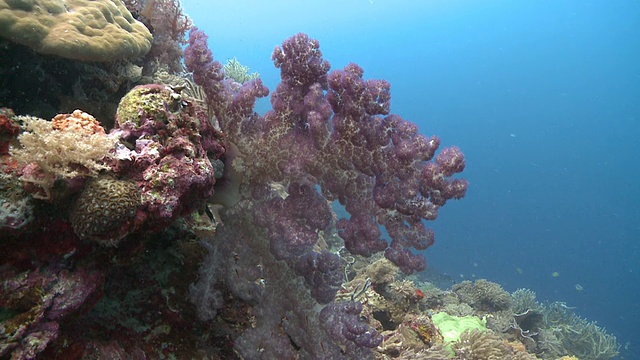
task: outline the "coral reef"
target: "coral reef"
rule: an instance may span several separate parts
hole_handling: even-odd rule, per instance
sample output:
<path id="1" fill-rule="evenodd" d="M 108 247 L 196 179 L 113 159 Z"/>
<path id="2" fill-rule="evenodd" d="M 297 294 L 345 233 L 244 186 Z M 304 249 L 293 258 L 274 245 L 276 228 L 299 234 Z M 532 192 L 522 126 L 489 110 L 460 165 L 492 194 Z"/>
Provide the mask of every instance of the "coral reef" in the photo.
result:
<path id="1" fill-rule="evenodd" d="M 249 257 L 266 259 L 272 256 L 283 261 L 300 276 L 304 278 L 313 299 L 322 305 L 331 300 L 342 282 L 338 255 L 314 249 L 322 240 L 319 234 L 328 234 L 334 226 L 349 253 L 368 256 L 382 252 L 405 272 L 410 273 L 425 268 L 424 258 L 411 252 L 411 247 L 422 251 L 433 242 L 433 235 L 419 219 L 435 219 L 438 208 L 449 199 L 463 197 L 467 182 L 448 178 L 463 169 L 464 161 L 458 149 L 445 149 L 431 163 L 438 145 L 437 138 L 428 139 L 418 134 L 415 126 L 394 115 L 379 117 L 389 113 L 389 84 L 383 81 L 362 79 L 362 70 L 354 64 L 329 74 L 329 63 L 323 59 L 317 42 L 302 34 L 292 37 L 274 51 L 272 59 L 281 72 L 282 81 L 271 96 L 272 108 L 263 118 L 251 112 L 256 99 L 266 95 L 267 91 L 258 78 L 237 87 L 225 79 L 221 63 L 215 62 L 206 45 L 206 36 L 195 28 L 190 34 L 189 45 L 185 51 L 185 64 L 206 94 L 207 100 L 230 144 L 222 187 L 212 199 L 223 205 L 222 218 L 225 227 L 214 236 L 213 253 L 234 253 L 239 255 L 233 261 L 247 256 L 247 250 L 220 251 L 217 247 L 235 242 L 245 248 L 249 237 L 255 244 L 253 250 L 269 248 L 270 254 L 259 253 Z M 224 307 L 219 289 L 225 270 L 233 277 L 245 271 L 234 266 L 219 267 L 224 261 L 210 261 L 203 263 L 203 275 L 193 290 L 193 294 L 206 294 L 213 289 L 212 295 L 193 297 L 204 318 L 214 315 L 206 306 Z M 255 330 L 242 336 L 236 348 L 244 355 L 250 349 L 263 348 L 262 341 L 279 323 L 296 345 L 277 345 L 282 354 L 317 352 L 317 347 L 308 348 L 296 340 L 307 328 L 294 332 L 280 320 L 267 327 L 269 320 L 259 317 Z M 338 332 L 356 332 L 343 338 L 334 334 L 324 343 L 322 353 L 334 352 L 328 343 L 339 343 L 347 353 L 365 356 L 371 343 L 360 340 L 356 333 L 366 332 L 367 325 L 350 324 Z M 272 286 L 269 278 L 254 273 L 244 282 L 250 287 L 231 289 L 234 295 L 257 303 L 260 308 L 270 297 L 263 292 Z M 352 215 L 331 225 L 333 216 L 327 202 L 337 199 Z M 351 302 L 333 302 L 326 306 L 320 316 L 353 306 L 360 290 L 352 296 Z M 349 316 L 332 315 L 331 328 L 341 329 L 338 323 L 351 321 Z M 377 224 L 385 226 L 393 240 L 390 246 L 381 237 Z M 278 313 L 289 320 L 292 315 L 283 310 Z M 250 235 L 237 236 L 257 227 Z M 256 282 L 265 285 L 264 289 L 254 287 Z M 271 303 L 272 312 L 280 306 Z M 217 271 L 204 270 L 209 266 Z"/>
<path id="2" fill-rule="evenodd" d="M 0 178 L 0 229 L 3 231 L 8 231 L 12 229 L 19 229 L 24 227 L 32 221 L 34 216 L 33 206 L 33 201 L 11 177 L 2 175 Z"/>
<path id="3" fill-rule="evenodd" d="M 7 108 L 0 108 L 0 155 L 7 155 L 10 144 L 20 132 L 20 127 L 17 118 L 12 110 Z"/>
<path id="4" fill-rule="evenodd" d="M 2 0 L 0 4 L 0 36 L 30 47 L 43 54 L 53 54 L 62 57 L 86 61 L 110 61 L 126 58 L 135 58 L 146 54 L 151 46 L 152 36 L 148 29 L 141 23 L 135 20 L 120 0 L 102 0 L 98 1 L 80 0 L 68 0 L 64 2 L 40 0 L 34 1 L 12 1 Z"/>
<path id="5" fill-rule="evenodd" d="M 71 272 L 62 269 L 46 268 L 39 271 L 16 273 L 12 271 L 3 270 L 1 275 L 3 280 L 0 295 L 0 304 L 6 317 L 0 327 L 0 356 L 11 353 L 12 359 L 31 359 L 44 350 L 59 334 L 60 322 L 83 306 L 91 296 L 95 294 L 103 280 L 102 275 L 98 272 L 81 269 Z"/>
<path id="6" fill-rule="evenodd" d="M 18 178 L 18 174 L 19 166 L 17 162 L 9 153 L 9 147 L 17 142 L 17 137 L 20 132 L 20 126 L 17 118 L 11 109 L 4 108 L 0 108 L 0 230 L 5 234 L 12 234 L 22 229 L 34 220 L 34 200 L 29 194 L 24 191 Z"/>
<path id="7" fill-rule="evenodd" d="M 476 330 L 486 330 L 486 320 L 483 320 L 475 316 L 458 317 L 449 315 L 443 312 L 440 312 L 432 315 L 432 319 L 435 325 L 437 326 L 444 338 L 445 343 L 451 343 L 458 342 L 465 331 Z"/>
<path id="8" fill-rule="evenodd" d="M 532 311 L 541 312 L 543 308 L 541 304 L 536 301 L 536 293 L 529 289 L 518 289 L 511 294 L 512 300 L 512 309 L 515 314 L 520 314 L 524 313 L 528 311 Z"/>
<path id="9" fill-rule="evenodd" d="M 91 63 L 45 55 L 3 39 L 0 46 L 16 55 L 0 71 L 0 102 L 18 106 L 21 117 L 6 109 L 0 110 L 0 347 L 0 358 L 267 359 L 532 359 L 537 355 L 547 359 L 573 354 L 602 360 L 617 354 L 616 338 L 561 306 L 538 304 L 533 293 L 522 290 L 510 295 L 498 285 L 485 280 L 459 283 L 450 290 L 436 288 L 437 279 L 419 272 L 427 265 L 420 251 L 430 247 L 435 237 L 422 220 L 433 220 L 447 200 L 463 198 L 468 184 L 455 176 L 464 169 L 465 159 L 458 147 L 439 149 L 439 138 L 422 136 L 415 125 L 390 112 L 390 85 L 382 80 L 366 80 L 362 69 L 353 63 L 332 72 L 315 39 L 298 33 L 273 51 L 272 60 L 281 73 L 281 82 L 271 94 L 272 109 L 262 116 L 254 112 L 255 101 L 270 91 L 235 61 L 225 68 L 212 57 L 205 34 L 193 28 L 183 57 L 190 74 L 182 73 L 182 47 L 190 21 L 176 0 L 125 0 L 125 7 L 155 36 L 148 54 L 106 63 Z M 99 121 L 88 113 L 93 103 L 100 112 Z M 20 83 L 32 81 L 40 87 L 31 91 Z M 41 113 L 54 118 L 50 122 L 33 116 Z M 86 112 L 67 108 L 79 102 Z M 20 69 L 25 60 L 33 74 Z M 122 3 L 111 1 L 123 14 Z M 131 26 L 139 23 L 123 15 Z"/>
<path id="10" fill-rule="evenodd" d="M 458 342 L 453 345 L 453 350 L 456 359 L 467 360 L 489 360 L 493 359 L 514 360 L 520 360 L 537 359 L 537 357 L 522 351 L 512 348 L 496 336 L 487 331 L 474 329 L 472 330 L 467 330 L 462 333 Z"/>
<path id="11" fill-rule="evenodd" d="M 577 356 L 580 359 L 587 359 L 598 360 L 609 359 L 619 354 L 620 347 L 615 336 L 608 333 L 594 322 L 590 322 L 574 313 L 566 304 L 559 302 L 555 302 L 545 307 L 544 314 L 544 326 L 547 331 L 545 341 L 546 350 L 552 353 L 568 354 Z"/>
<path id="12" fill-rule="evenodd" d="M 29 48 L 0 38 L 0 46 L 4 53 L 12 55 L 3 57 L 3 66 L 0 66 L 0 102 L 4 106 L 12 108 L 17 114 L 27 114 L 45 119 L 49 119 L 59 113 L 71 113 L 76 109 L 80 109 L 95 116 L 106 129 L 110 128 L 113 123 L 114 112 L 120 99 L 130 88 L 133 83 L 141 80 L 141 68 L 135 59 L 109 62 L 85 62 L 67 59 L 51 55 L 40 54 Z"/>
<path id="13" fill-rule="evenodd" d="M 153 39 L 149 53 L 145 57 L 145 73 L 148 75 L 155 73 L 158 67 L 165 66 L 171 73 L 179 73 L 183 71 L 182 58 L 182 48 L 186 41 L 185 35 L 192 25 L 190 18 L 183 12 L 179 0 L 123 0 L 124 4 L 135 17 L 152 30 L 153 35 Z"/>

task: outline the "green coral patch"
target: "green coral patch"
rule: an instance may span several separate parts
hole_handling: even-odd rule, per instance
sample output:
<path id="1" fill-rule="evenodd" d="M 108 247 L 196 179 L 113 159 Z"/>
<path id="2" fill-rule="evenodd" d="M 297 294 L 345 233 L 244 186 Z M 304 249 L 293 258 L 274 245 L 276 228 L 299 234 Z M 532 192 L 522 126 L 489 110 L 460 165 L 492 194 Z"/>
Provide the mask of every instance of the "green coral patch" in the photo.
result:
<path id="1" fill-rule="evenodd" d="M 432 318 L 433 323 L 437 326 L 444 339 L 444 343 L 452 343 L 458 341 L 462 333 L 466 330 L 470 331 L 474 329 L 481 330 L 486 330 L 486 320 L 478 318 L 477 316 L 469 316 L 459 317 L 450 315 L 444 312 L 440 312 L 433 315 Z"/>

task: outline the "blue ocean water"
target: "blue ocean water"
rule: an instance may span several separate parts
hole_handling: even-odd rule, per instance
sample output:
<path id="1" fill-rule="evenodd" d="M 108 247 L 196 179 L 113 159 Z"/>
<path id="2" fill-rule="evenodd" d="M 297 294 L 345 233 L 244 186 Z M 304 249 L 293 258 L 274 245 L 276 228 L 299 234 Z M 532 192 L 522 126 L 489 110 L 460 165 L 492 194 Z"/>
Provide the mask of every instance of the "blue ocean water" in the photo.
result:
<path id="1" fill-rule="evenodd" d="M 624 358 L 630 359 L 638 350 L 640 311 L 640 148 L 640 3 L 636 1 L 536 1 L 468 0 L 464 1 L 342 0 L 308 1 L 184 0 L 182 5 L 198 27 L 207 33 L 216 59 L 224 61 L 233 57 L 258 72 L 271 90 L 280 78 L 270 59 L 272 48 L 299 31 L 319 40 L 325 58 L 337 69 L 353 61 L 364 68 L 366 78 L 384 78 L 392 84 L 392 111 L 417 124 L 425 135 L 438 134 L 444 146 L 458 145 L 466 155 L 467 167 L 463 175 L 471 184 L 465 199 L 447 204 L 431 226 L 436 230 L 436 244 L 426 252 L 429 266 L 458 280 L 484 278 L 500 283 L 509 292 L 523 287 L 535 290 L 540 301 L 564 301 L 580 315 L 596 322 L 618 337 Z M 268 109 L 268 101 L 261 102 L 258 110 Z"/>

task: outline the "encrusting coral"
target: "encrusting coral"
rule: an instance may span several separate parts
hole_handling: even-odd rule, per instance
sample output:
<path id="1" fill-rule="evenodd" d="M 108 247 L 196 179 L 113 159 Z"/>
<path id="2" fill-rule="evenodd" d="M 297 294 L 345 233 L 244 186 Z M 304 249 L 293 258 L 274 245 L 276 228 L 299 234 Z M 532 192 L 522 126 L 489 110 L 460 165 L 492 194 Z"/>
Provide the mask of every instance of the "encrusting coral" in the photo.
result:
<path id="1" fill-rule="evenodd" d="M 120 0 L 31 0 L 0 0 L 0 36 L 29 47 L 43 54 L 52 54 L 67 58 L 86 61 L 111 61 L 126 58 L 137 58 L 147 53 L 151 47 L 152 35 L 144 25 L 135 19 Z"/>
<path id="2" fill-rule="evenodd" d="M 30 223 L 33 219 L 33 199 L 27 195 L 19 185 L 19 183 L 9 176 L 4 175 L 0 175 L 0 227 L 4 232 L 8 229 L 19 229 Z"/>
<path id="3" fill-rule="evenodd" d="M 122 98 L 116 113 L 116 128 L 111 132 L 129 146 L 120 145 L 116 151 L 118 161 L 119 175 L 135 181 L 140 189 L 144 211 L 146 226 L 153 228 L 163 228 L 177 217 L 191 212 L 204 206 L 206 200 L 214 191 L 214 184 L 221 175 L 220 157 L 224 156 L 223 134 L 213 127 L 205 108 L 169 86 L 150 84 L 135 87 Z"/>

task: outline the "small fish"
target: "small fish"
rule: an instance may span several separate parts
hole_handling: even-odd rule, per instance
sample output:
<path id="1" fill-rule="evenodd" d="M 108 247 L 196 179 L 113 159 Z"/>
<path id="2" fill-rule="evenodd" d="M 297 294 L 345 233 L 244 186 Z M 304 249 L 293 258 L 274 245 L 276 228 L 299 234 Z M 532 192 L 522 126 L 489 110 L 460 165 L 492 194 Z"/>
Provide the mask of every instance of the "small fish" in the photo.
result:
<path id="1" fill-rule="evenodd" d="M 285 185 L 279 182 L 273 182 L 268 186 L 277 193 L 280 198 L 284 200 L 289 196 L 289 194 Z"/>

